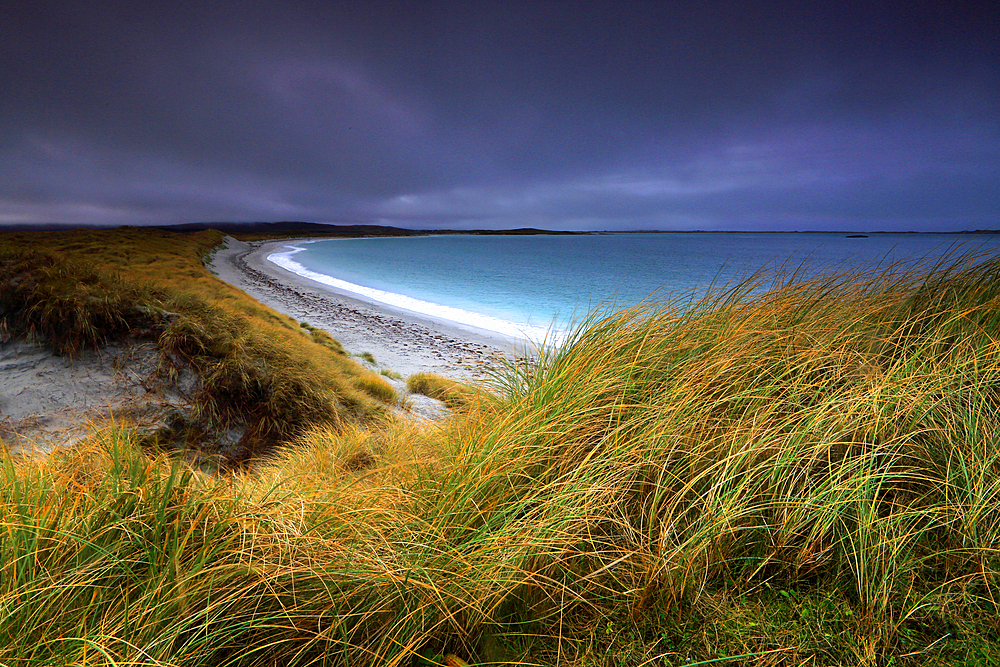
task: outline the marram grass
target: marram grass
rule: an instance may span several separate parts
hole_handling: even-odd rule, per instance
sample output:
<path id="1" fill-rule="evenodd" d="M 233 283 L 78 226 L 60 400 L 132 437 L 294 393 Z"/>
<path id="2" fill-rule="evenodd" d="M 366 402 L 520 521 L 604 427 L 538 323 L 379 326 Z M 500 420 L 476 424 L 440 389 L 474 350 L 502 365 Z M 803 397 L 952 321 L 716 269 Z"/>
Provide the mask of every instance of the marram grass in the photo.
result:
<path id="1" fill-rule="evenodd" d="M 412 393 L 422 394 L 441 401 L 451 408 L 457 410 L 463 408 L 477 399 L 477 389 L 467 384 L 445 377 L 430 373 L 417 373 L 407 377 L 407 389 Z"/>
<path id="2" fill-rule="evenodd" d="M 1000 497 L 1000 260 L 960 257 L 951 264 L 870 275 L 838 275 L 766 285 L 761 279 L 721 290 L 693 304 L 659 303 L 591 317 L 562 348 L 545 352 L 537 363 L 497 368 L 491 396 L 475 396 L 442 427 L 419 428 L 390 420 L 314 430 L 251 470 L 214 479 L 138 449 L 122 427 L 96 433 L 90 443 L 40 462 L 6 462 L 0 481 L 0 664 L 208 665 L 439 665 L 456 655 L 472 664 L 689 665 L 989 664 L 1000 651 L 998 628 Z"/>
<path id="3" fill-rule="evenodd" d="M 193 398 L 195 412 L 190 444 L 220 450 L 201 435 L 236 426 L 245 434 L 238 445 L 219 451 L 232 463 L 240 463 L 318 424 L 334 425 L 370 419 L 398 400 L 393 388 L 379 376 L 348 359 L 342 347 L 325 332 L 297 324 L 208 273 L 201 258 L 222 240 L 222 234 L 212 231 L 189 234 L 124 228 L 112 230 L 78 230 L 73 232 L 0 234 L 0 338 L 15 336 L 36 340 L 70 357 L 84 347 L 95 347 L 113 340 L 142 338 L 155 342 L 160 354 L 160 375 L 168 379 L 188 372 L 201 379 Z"/>

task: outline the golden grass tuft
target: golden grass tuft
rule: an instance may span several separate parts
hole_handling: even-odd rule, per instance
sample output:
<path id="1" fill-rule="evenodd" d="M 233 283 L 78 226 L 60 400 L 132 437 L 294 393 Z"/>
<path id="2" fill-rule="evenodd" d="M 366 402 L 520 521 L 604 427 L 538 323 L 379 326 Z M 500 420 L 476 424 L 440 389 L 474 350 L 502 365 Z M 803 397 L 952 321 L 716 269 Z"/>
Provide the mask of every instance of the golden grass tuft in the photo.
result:
<path id="1" fill-rule="evenodd" d="M 458 381 L 431 373 L 417 373 L 410 376 L 407 380 L 407 388 L 410 392 L 424 395 L 441 401 L 454 410 L 465 408 L 476 399 L 484 397 L 482 392 L 477 388 Z"/>

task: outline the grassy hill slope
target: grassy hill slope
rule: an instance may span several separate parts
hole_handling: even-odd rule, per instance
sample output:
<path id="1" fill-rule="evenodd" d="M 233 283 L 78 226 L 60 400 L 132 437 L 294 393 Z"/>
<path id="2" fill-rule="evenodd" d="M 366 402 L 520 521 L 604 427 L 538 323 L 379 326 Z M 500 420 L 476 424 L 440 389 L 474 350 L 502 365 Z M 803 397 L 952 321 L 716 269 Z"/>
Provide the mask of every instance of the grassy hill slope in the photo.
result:
<path id="1" fill-rule="evenodd" d="M 194 403 L 196 420 L 188 436 L 204 441 L 219 430 L 237 426 L 246 432 L 239 447 L 226 455 L 240 461 L 291 437 L 310 425 L 360 419 L 379 413 L 396 395 L 382 379 L 351 361 L 337 342 L 321 331 L 304 331 L 295 321 L 264 306 L 207 272 L 201 258 L 222 240 L 221 233 L 209 231 L 187 234 L 125 228 L 121 229 L 0 235 L 0 324 L 11 336 L 29 336 L 69 356 L 84 346 L 98 346 L 109 339 L 142 338 L 155 341 L 161 355 L 160 374 L 168 377 L 191 370 L 200 380 Z"/>

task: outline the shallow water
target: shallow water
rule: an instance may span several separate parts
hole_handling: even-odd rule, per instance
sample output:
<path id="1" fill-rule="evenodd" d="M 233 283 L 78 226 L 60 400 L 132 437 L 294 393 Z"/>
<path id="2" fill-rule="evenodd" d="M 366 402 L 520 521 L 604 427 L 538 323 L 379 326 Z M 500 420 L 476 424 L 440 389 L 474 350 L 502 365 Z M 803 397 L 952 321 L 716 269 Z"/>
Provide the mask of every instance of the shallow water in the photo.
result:
<path id="1" fill-rule="evenodd" d="M 502 333 L 540 341 L 553 326 L 556 338 L 574 321 L 596 307 L 623 307 L 648 299 L 691 299 L 713 286 L 737 281 L 761 270 L 799 270 L 805 274 L 885 267 L 894 263 L 939 258 L 949 253 L 1000 248 L 1000 237 L 944 234 L 874 234 L 866 238 L 848 238 L 845 234 L 817 233 L 646 233 L 557 236 L 491 236 L 457 235 L 397 238 L 338 239 L 304 242 L 268 256 L 270 260 L 303 276 L 376 300 L 423 314 Z"/>

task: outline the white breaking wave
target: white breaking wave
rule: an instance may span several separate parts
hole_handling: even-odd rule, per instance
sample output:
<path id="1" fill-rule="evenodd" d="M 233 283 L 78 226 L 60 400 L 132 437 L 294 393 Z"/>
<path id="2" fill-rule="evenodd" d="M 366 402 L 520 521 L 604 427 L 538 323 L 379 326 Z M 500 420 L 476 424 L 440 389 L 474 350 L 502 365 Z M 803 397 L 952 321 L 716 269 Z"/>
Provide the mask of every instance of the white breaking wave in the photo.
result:
<path id="1" fill-rule="evenodd" d="M 545 328 L 524 324 L 520 324 L 494 317 L 417 299 L 404 295 L 358 285 L 321 273 L 309 269 L 294 260 L 292 256 L 306 249 L 296 246 L 285 246 L 286 250 L 269 254 L 267 260 L 302 277 L 379 302 L 431 317 L 481 329 L 536 343 L 545 342 L 560 344 L 567 334 L 555 328 Z"/>

